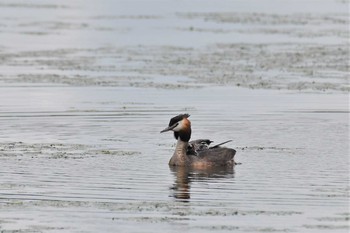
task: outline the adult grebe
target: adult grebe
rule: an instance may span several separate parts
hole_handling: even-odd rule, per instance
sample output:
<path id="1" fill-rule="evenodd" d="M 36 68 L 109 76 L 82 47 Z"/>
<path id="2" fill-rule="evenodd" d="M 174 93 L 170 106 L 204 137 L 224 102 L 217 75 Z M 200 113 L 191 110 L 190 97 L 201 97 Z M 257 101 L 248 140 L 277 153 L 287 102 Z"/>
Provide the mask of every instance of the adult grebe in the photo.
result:
<path id="1" fill-rule="evenodd" d="M 168 127 L 161 131 L 161 133 L 168 131 L 174 131 L 174 135 L 177 140 L 177 144 L 173 155 L 169 162 L 169 165 L 174 166 L 189 166 L 198 168 L 202 168 L 214 166 L 231 166 L 235 164 L 233 159 L 236 152 L 235 150 L 230 148 L 220 147 L 221 145 L 231 141 L 227 141 L 219 144 L 215 146 L 209 147 L 209 146 L 212 141 L 208 139 L 201 139 L 189 142 L 191 135 L 191 122 L 188 120 L 189 114 L 181 114 L 172 118 L 171 119 Z"/>

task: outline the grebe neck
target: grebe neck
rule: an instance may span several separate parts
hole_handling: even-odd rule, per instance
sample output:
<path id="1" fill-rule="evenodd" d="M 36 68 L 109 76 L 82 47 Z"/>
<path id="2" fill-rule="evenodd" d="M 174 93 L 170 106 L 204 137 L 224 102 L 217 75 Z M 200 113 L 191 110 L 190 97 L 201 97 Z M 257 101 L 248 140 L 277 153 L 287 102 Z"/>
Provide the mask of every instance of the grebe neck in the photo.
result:
<path id="1" fill-rule="evenodd" d="M 188 142 L 186 141 L 181 140 L 180 136 L 177 141 L 177 142 L 174 154 L 173 155 L 169 162 L 169 165 L 183 166 L 189 163 L 189 158 L 186 153 L 187 151 L 188 146 Z"/>

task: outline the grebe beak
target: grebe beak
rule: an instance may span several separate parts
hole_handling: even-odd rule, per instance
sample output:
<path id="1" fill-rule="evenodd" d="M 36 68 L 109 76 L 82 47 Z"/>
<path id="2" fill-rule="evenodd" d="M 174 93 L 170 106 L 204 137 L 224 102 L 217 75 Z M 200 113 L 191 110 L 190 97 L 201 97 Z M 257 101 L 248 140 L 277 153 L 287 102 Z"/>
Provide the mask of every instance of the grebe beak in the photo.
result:
<path id="1" fill-rule="evenodd" d="M 159 132 L 161 133 L 169 131 L 175 128 L 178 124 L 179 123 L 177 123 L 173 125 L 168 127 L 161 131 Z"/>

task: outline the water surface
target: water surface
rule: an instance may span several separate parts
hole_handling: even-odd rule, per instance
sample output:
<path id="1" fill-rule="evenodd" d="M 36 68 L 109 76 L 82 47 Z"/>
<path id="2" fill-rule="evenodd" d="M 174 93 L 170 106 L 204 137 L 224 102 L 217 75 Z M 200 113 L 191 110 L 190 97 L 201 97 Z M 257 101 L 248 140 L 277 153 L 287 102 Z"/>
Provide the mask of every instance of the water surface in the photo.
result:
<path id="1" fill-rule="evenodd" d="M 3 230 L 79 232 L 139 231 L 154 232 L 164 231 L 171 232 L 180 231 L 207 232 L 214 231 L 265 232 L 284 231 L 317 232 L 321 230 L 345 233 L 348 229 L 348 164 L 348 116 L 346 94 L 327 95 L 314 93 L 298 94 L 284 91 L 274 92 L 219 87 L 183 90 L 169 90 L 146 88 L 56 87 L 1 87 L 1 102 L 0 125 L 2 129 L 0 150 L 1 158 L 1 226 Z M 169 168 L 167 163 L 173 152 L 175 141 L 171 134 L 159 134 L 170 118 L 180 112 L 190 112 L 194 138 L 208 137 L 217 142 L 232 138 L 234 142 L 229 145 L 237 150 L 236 162 L 242 163 L 233 169 L 201 171 Z"/>
<path id="2" fill-rule="evenodd" d="M 205 1 L 201 0 L 177 1 L 124 1 L 97 1 L 0 1 L 0 218 L 0 232 L 275 232 L 349 232 L 349 226 L 349 62 L 349 31 L 348 2 L 335 0 L 319 1 Z M 169 168 L 168 163 L 174 149 L 175 141 L 171 133 L 160 134 L 171 118 L 180 113 L 190 113 L 193 130 L 192 138 L 209 138 L 217 143 L 232 139 L 228 146 L 237 149 L 236 162 L 240 164 L 231 169 L 194 170 Z"/>

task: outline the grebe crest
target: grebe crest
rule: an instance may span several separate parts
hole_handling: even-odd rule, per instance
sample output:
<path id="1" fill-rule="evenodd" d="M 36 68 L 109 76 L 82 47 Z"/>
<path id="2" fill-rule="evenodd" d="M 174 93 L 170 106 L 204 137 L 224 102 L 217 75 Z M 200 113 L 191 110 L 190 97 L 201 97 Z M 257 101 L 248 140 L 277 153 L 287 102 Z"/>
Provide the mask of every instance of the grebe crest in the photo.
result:
<path id="1" fill-rule="evenodd" d="M 180 138 L 182 141 L 187 142 L 190 140 L 191 134 L 191 122 L 188 120 L 189 114 L 180 114 L 170 119 L 170 121 L 168 127 L 161 131 L 161 133 L 172 130 L 174 132 L 174 136 L 177 141 Z"/>

